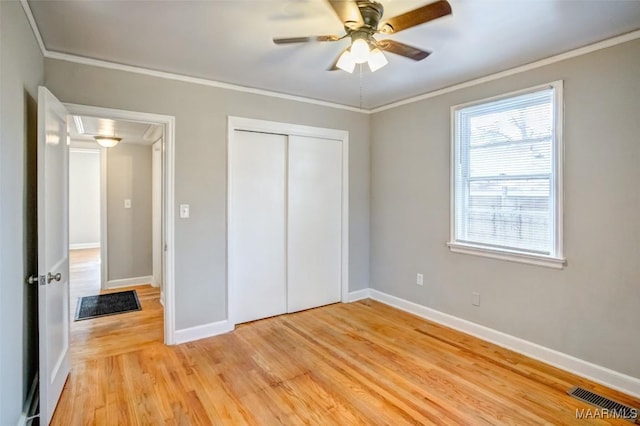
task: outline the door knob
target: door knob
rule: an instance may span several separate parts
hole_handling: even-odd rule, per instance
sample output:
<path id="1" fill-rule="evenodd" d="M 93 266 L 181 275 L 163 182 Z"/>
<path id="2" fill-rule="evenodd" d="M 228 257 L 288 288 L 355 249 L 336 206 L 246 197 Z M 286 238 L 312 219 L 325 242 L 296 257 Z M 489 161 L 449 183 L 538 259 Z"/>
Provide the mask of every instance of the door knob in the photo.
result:
<path id="1" fill-rule="evenodd" d="M 60 281 L 62 277 L 61 273 L 57 273 L 54 275 L 49 272 L 47 275 L 47 281 L 48 285 L 52 281 L 54 280 L 58 282 Z"/>

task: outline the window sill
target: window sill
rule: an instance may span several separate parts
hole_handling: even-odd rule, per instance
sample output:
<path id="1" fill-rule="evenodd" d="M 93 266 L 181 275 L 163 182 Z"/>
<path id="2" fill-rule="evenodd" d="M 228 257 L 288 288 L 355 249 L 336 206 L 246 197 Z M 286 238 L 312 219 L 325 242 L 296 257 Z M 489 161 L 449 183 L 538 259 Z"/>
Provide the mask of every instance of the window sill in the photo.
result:
<path id="1" fill-rule="evenodd" d="M 548 256 L 519 253 L 510 251 L 451 242 L 447 243 L 451 252 L 485 257 L 521 263 L 558 269 L 563 269 L 566 264 L 566 259 Z"/>

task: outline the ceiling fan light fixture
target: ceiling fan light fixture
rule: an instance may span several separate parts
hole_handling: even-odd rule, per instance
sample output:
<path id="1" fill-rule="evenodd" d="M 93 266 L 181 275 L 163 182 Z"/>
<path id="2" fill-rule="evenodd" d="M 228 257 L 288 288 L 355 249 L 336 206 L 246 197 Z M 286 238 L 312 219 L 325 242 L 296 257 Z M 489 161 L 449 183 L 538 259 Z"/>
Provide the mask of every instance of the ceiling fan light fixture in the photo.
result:
<path id="1" fill-rule="evenodd" d="M 352 60 L 357 64 L 361 64 L 367 62 L 369 58 L 370 54 L 370 48 L 368 43 L 365 39 L 361 38 L 354 39 L 350 49 L 351 53 Z"/>
<path id="2" fill-rule="evenodd" d="M 368 60 L 368 64 L 371 72 L 374 72 L 388 64 L 388 60 L 383 53 L 379 48 L 374 48 L 370 53 Z"/>
<path id="3" fill-rule="evenodd" d="M 123 139 L 113 136 L 94 136 L 94 138 L 99 145 L 106 148 L 111 148 L 116 146 Z"/>
<path id="4" fill-rule="evenodd" d="M 342 54 L 335 66 L 340 69 L 349 73 L 353 72 L 355 68 L 356 62 L 353 60 L 351 52 L 347 48 Z"/>

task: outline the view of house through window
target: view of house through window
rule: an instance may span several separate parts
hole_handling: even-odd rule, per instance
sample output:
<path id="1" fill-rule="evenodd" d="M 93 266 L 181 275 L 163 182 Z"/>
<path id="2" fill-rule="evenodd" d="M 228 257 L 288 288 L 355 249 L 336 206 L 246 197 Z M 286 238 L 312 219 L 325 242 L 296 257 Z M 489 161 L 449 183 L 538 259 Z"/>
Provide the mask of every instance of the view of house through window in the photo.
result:
<path id="1" fill-rule="evenodd" d="M 458 243 L 523 253 L 550 256 L 557 256 L 557 197 L 556 154 L 556 96 L 557 84 L 501 99 L 481 102 L 454 108 L 454 223 L 454 243 Z"/>

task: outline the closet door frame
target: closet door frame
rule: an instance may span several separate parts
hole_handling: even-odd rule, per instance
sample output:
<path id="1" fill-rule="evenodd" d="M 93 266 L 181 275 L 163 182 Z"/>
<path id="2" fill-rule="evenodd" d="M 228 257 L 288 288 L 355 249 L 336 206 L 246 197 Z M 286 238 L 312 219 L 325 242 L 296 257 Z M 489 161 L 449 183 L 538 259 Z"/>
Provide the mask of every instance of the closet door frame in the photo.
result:
<path id="1" fill-rule="evenodd" d="M 227 320 L 231 328 L 237 324 L 233 310 L 234 290 L 234 279 L 230 264 L 230 257 L 232 240 L 230 234 L 234 218 L 233 207 L 230 202 L 231 170 L 232 165 L 229 157 L 230 147 L 233 142 L 236 131 L 249 131 L 284 135 L 289 136 L 303 136 L 336 140 L 341 143 L 342 151 L 342 228 L 341 249 L 342 253 L 341 268 L 341 302 L 346 303 L 348 299 L 349 277 L 349 186 L 348 178 L 349 174 L 349 131 L 307 126 L 289 123 L 269 121 L 230 116 L 228 117 L 227 158 L 227 234 L 226 238 L 227 244 Z"/>

